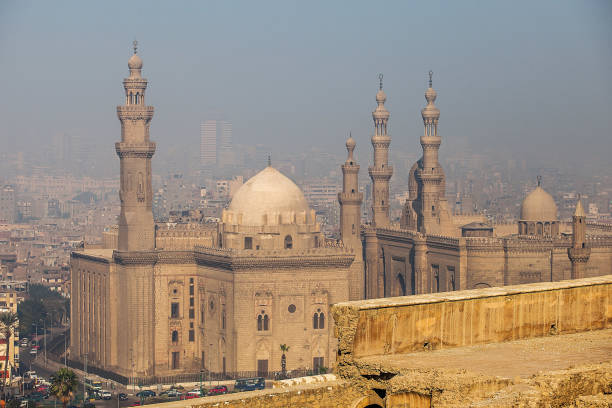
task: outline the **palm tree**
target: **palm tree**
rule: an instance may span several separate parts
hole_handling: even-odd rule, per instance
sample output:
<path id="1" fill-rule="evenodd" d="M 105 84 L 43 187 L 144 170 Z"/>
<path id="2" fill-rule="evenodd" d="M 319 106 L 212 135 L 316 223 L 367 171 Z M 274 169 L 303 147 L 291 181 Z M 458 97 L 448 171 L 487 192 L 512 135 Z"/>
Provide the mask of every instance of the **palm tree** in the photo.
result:
<path id="1" fill-rule="evenodd" d="M 52 380 L 50 389 L 55 398 L 61 401 L 64 407 L 65 408 L 74 395 L 74 391 L 78 388 L 78 382 L 76 374 L 71 370 L 67 368 L 61 368 L 52 376 Z"/>
<path id="2" fill-rule="evenodd" d="M 288 352 L 290 347 L 285 344 L 281 344 L 280 347 L 281 352 L 283 353 L 281 359 L 281 365 L 282 377 L 285 378 L 286 376 L 286 354 L 284 353 Z"/>
<path id="3" fill-rule="evenodd" d="M 6 342 L 6 346 L 4 370 L 5 374 L 2 380 L 2 395 L 4 399 L 6 397 L 5 392 L 5 388 L 7 381 L 10 376 L 10 370 L 11 370 L 9 357 L 10 355 L 10 351 L 11 339 L 13 335 L 14 331 L 18 324 L 19 320 L 17 314 L 9 311 L 10 312 L 0 312 L 0 333 L 5 341 Z"/>

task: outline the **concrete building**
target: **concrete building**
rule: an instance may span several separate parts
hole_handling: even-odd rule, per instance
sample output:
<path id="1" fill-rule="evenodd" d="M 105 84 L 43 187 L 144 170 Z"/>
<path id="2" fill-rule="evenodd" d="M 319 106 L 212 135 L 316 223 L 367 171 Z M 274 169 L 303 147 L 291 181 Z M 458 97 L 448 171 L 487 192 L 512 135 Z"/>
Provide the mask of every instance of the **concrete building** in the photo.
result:
<path id="1" fill-rule="evenodd" d="M 11 185 L 4 185 L 0 190 L 0 223 L 12 224 L 16 221 L 17 209 L 17 203 L 16 199 L 15 188 Z"/>
<path id="2" fill-rule="evenodd" d="M 214 167 L 217 163 L 217 121 L 213 120 L 208 120 L 201 124 L 201 134 L 200 157 L 200 165 L 204 167 Z"/>
<path id="3" fill-rule="evenodd" d="M 13 369 L 16 373 L 19 368 L 19 331 L 17 327 L 15 327 L 11 337 L 8 342 L 6 338 L 0 338 L 0 378 L 4 380 L 7 385 L 11 384 L 13 376 Z M 0 289 L 0 313 L 7 312 L 17 313 L 17 306 L 23 299 L 22 293 L 9 289 Z M 7 351 L 8 346 L 8 361 L 5 359 Z"/>

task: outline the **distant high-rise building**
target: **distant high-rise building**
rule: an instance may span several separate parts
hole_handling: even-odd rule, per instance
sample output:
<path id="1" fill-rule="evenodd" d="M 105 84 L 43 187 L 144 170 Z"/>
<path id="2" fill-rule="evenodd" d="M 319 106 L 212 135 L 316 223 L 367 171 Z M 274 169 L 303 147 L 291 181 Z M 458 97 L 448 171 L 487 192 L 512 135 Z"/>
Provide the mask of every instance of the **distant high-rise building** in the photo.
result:
<path id="1" fill-rule="evenodd" d="M 0 189 L 0 222 L 11 223 L 15 223 L 16 213 L 16 204 L 15 189 L 10 185 L 6 185 Z"/>
<path id="2" fill-rule="evenodd" d="M 227 121 L 220 121 L 220 131 L 218 147 L 218 163 L 219 167 L 228 166 L 233 164 L 232 136 L 232 124 Z"/>
<path id="3" fill-rule="evenodd" d="M 201 124 L 201 135 L 200 158 L 200 163 L 202 167 L 206 167 L 215 166 L 217 163 L 217 121 L 213 120 L 208 120 Z"/>

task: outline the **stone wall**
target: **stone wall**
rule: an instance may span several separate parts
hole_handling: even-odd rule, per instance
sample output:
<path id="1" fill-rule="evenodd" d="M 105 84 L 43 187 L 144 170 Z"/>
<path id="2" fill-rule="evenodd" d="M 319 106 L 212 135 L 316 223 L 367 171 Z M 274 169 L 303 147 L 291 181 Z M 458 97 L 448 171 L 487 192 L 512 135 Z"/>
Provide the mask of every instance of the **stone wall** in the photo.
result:
<path id="1" fill-rule="evenodd" d="M 612 274 L 600 277 L 550 283 L 543 283 L 405 297 L 380 299 L 336 304 L 332 309 L 339 340 L 340 364 L 347 364 L 347 360 L 368 356 L 413 352 L 425 349 L 447 348 L 508 341 L 547 335 L 552 331 L 556 333 L 566 333 L 612 327 Z"/>
<path id="2" fill-rule="evenodd" d="M 281 389 L 267 390 L 196 399 L 169 403 L 148 405 L 150 407 L 178 408 L 178 407 L 201 408 L 217 407 L 232 408 L 286 408 L 290 407 L 311 408 L 345 408 L 350 407 L 361 408 L 368 405 L 354 405 L 361 400 L 368 401 L 377 399 L 374 395 L 369 399 L 357 388 L 344 381 L 338 381 L 331 383 L 292 387 L 287 389 Z"/>

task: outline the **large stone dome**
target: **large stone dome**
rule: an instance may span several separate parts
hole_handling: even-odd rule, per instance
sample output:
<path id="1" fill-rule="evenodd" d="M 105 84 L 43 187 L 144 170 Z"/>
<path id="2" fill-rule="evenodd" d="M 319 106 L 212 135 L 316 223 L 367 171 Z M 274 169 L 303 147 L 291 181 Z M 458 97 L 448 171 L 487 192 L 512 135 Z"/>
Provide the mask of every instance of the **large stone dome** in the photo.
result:
<path id="1" fill-rule="evenodd" d="M 539 186 L 538 186 L 522 201 L 520 216 L 520 220 L 529 221 L 554 221 L 558 220 L 557 215 L 557 206 L 552 196 Z"/>
<path id="2" fill-rule="evenodd" d="M 300 188 L 291 180 L 273 167 L 269 166 L 249 180 L 235 193 L 228 209 L 239 219 L 239 223 L 243 225 L 261 226 L 270 223 L 272 217 L 280 216 L 283 224 L 296 222 L 286 222 L 293 220 L 306 217 L 310 211 L 306 200 Z"/>

